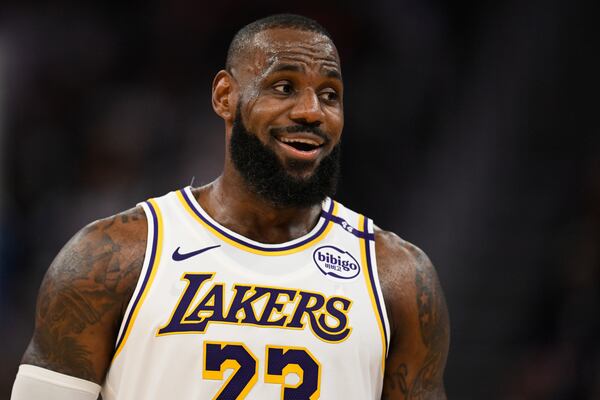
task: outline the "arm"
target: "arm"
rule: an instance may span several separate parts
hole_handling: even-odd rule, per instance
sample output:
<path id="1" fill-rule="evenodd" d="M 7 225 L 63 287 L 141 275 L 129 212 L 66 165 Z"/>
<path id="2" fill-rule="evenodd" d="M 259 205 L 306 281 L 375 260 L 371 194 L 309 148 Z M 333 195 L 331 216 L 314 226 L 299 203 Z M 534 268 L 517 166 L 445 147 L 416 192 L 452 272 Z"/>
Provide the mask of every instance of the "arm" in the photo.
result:
<path id="1" fill-rule="evenodd" d="M 449 340 L 449 319 L 446 303 L 434 268 L 427 256 L 419 249 L 390 232 L 376 231 L 376 253 L 380 278 L 390 321 L 391 335 L 389 354 L 386 363 L 382 400 L 402 399 L 439 400 L 447 399 L 443 384 L 443 374 L 448 352 Z"/>
<path id="2" fill-rule="evenodd" d="M 138 207 L 107 219 L 97 221 L 84 228 L 69 241 L 57 256 L 46 273 L 38 295 L 34 334 L 22 359 L 22 364 L 29 364 L 101 384 L 107 371 L 113 354 L 115 341 L 123 314 L 134 289 L 141 270 L 145 251 L 147 224 L 142 209 Z"/>

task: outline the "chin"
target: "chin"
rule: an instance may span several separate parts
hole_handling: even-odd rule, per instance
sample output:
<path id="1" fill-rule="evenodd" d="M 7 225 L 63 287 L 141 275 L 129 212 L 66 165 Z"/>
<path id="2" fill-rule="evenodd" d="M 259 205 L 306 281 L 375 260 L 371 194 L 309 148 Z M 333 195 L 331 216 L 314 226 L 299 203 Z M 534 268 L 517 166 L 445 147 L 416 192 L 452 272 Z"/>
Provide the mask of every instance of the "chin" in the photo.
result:
<path id="1" fill-rule="evenodd" d="M 301 167 L 297 165 L 291 165 L 287 164 L 285 170 L 288 176 L 296 180 L 303 181 L 307 181 L 313 177 L 316 171 L 318 165 L 304 166 Z"/>
<path id="2" fill-rule="evenodd" d="M 304 182 L 308 182 L 314 175 L 314 173 L 310 172 L 299 173 L 297 172 L 288 172 L 288 176 L 294 180 L 304 183 Z"/>

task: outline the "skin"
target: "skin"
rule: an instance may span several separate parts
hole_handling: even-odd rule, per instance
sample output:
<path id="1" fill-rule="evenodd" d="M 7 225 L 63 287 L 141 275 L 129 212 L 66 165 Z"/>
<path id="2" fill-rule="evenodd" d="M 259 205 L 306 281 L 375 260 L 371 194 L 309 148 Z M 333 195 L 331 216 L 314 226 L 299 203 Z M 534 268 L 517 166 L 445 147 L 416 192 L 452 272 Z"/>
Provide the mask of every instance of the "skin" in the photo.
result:
<path id="1" fill-rule="evenodd" d="M 109 218 L 93 222 L 78 233 L 67 243 L 50 266 L 42 283 L 38 296 L 34 334 L 21 362 L 34 365 L 98 383 L 102 382 L 111 360 L 118 331 L 125 309 L 134 289 L 141 270 L 146 244 L 147 223 L 142 208 L 135 208 Z"/>
<path id="2" fill-rule="evenodd" d="M 446 399 L 443 383 L 443 375 L 449 347 L 449 318 L 444 296 L 434 267 L 423 251 L 392 233 L 376 228 L 376 255 L 379 274 L 391 329 L 390 349 L 386 362 L 382 400 L 395 399 L 429 399 L 434 400 Z"/>
<path id="3" fill-rule="evenodd" d="M 146 246 L 147 224 L 142 209 L 136 208 L 112 217 L 94 222 L 75 235 L 57 256 L 46 274 L 39 293 L 34 334 L 21 363 L 36 365 L 101 384 L 105 377 L 113 354 L 117 332 L 140 273 Z M 221 70 L 214 79 L 212 100 L 214 111 L 224 119 L 227 143 L 230 138 L 236 109 L 239 103 L 244 125 L 266 145 L 273 149 L 285 167 L 293 157 L 270 133 L 270 129 L 305 124 L 317 125 L 328 138 L 318 155 L 301 170 L 287 170 L 300 178 L 310 176 L 321 161 L 340 140 L 343 126 L 343 87 L 339 57 L 333 43 L 324 35 L 291 29 L 270 29 L 257 34 L 245 52 L 237 56 L 230 71 Z M 449 319 L 444 297 L 433 265 L 421 250 L 392 233 L 377 228 L 375 236 L 378 269 L 391 327 L 390 347 L 383 385 L 382 399 L 444 399 L 443 374 L 449 345 Z M 314 227 L 321 212 L 320 205 L 303 208 L 273 206 L 248 189 L 226 151 L 223 174 L 211 184 L 195 190 L 194 194 L 205 210 L 222 225 L 247 237 L 265 243 L 281 243 L 304 235 Z"/>

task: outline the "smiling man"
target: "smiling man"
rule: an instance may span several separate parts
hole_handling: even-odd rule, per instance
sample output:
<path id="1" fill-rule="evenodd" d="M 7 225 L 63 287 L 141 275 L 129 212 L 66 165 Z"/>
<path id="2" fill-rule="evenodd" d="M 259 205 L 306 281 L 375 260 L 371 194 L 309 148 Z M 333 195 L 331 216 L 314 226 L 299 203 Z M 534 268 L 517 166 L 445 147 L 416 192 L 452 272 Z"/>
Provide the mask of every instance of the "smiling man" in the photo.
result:
<path id="1" fill-rule="evenodd" d="M 131 210 L 86 226 L 63 248 L 50 267 L 40 289 L 34 335 L 24 355 L 13 389 L 12 400 L 96 399 L 101 390 L 103 399 L 258 399 L 262 400 L 367 399 L 444 399 L 443 374 L 448 348 L 448 313 L 435 270 L 423 252 L 392 233 L 380 230 L 368 219 L 333 200 L 338 175 L 343 116 L 343 84 L 339 56 L 329 34 L 313 20 L 288 14 L 264 18 L 243 28 L 234 37 L 227 56 L 226 68 L 215 76 L 212 93 L 213 108 L 224 121 L 227 146 L 223 174 L 213 182 L 201 188 L 188 187 L 148 201 Z"/>

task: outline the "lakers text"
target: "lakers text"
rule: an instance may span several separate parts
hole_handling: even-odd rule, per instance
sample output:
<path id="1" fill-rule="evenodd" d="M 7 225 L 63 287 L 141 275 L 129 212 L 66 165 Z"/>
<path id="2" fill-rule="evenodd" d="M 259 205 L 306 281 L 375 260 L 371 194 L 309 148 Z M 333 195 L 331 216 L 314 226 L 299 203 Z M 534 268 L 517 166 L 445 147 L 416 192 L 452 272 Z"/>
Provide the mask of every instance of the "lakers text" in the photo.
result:
<path id="1" fill-rule="evenodd" d="M 204 333 L 212 323 L 219 323 L 290 329 L 304 329 L 308 326 L 317 337 L 326 342 L 341 342 L 349 336 L 352 330 L 349 324 L 348 313 L 353 302 L 349 299 L 339 296 L 327 296 L 321 293 L 289 288 L 234 284 L 228 293 L 224 283 L 212 282 L 215 273 L 185 273 L 182 278 L 187 284 L 179 299 L 167 324 L 158 330 L 158 335 L 186 333 Z"/>

